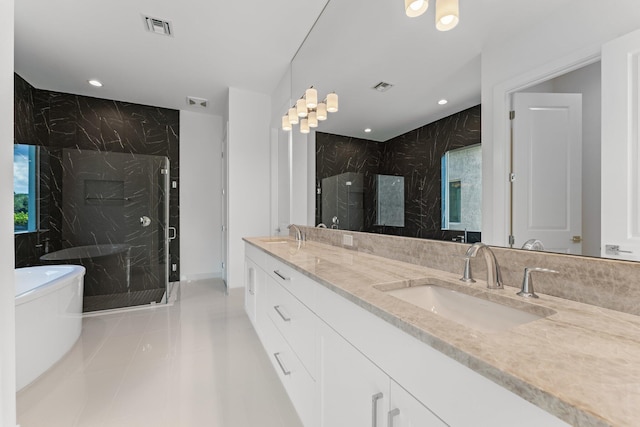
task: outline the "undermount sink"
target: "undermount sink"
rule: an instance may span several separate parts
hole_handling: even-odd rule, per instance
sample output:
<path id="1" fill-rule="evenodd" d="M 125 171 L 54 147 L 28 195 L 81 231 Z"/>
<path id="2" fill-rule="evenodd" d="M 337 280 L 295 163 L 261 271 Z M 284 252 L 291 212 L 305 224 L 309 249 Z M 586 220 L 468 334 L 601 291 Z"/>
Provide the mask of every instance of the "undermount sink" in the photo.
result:
<path id="1" fill-rule="evenodd" d="M 397 287 L 389 289 L 389 285 L 377 287 L 389 295 L 468 327 L 481 331 L 492 333 L 504 331 L 542 318 L 554 313 L 553 310 L 538 306 L 532 306 L 526 311 L 521 309 L 508 306 L 432 283 L 418 285 Z"/>

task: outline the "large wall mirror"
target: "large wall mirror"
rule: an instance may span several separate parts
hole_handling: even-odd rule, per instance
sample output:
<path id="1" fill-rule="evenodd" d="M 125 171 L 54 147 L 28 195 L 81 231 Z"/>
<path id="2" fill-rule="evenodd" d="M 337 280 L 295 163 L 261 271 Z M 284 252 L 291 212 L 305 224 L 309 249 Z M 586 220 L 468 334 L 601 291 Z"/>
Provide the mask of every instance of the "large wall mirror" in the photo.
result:
<path id="1" fill-rule="evenodd" d="M 362 173 L 364 196 L 361 203 L 364 211 L 361 230 L 417 237 L 454 240 L 461 234 L 459 229 L 481 232 L 476 225 L 465 226 L 450 219 L 446 197 L 461 201 L 463 186 L 443 189 L 442 154 L 480 144 L 481 55 L 486 44 L 510 37 L 576 2 L 567 0 L 532 3 L 494 0 L 489 7 L 482 2 L 460 0 L 460 24 L 452 31 L 439 33 L 434 24 L 434 2 L 421 18 L 407 18 L 400 1 L 330 0 L 292 62 L 291 85 L 293 98 L 301 95 L 312 85 L 322 94 L 335 91 L 340 99 L 339 109 L 316 129 L 316 225 L 324 220 L 321 205 L 322 179 L 348 172 Z M 542 180 L 529 186 L 533 193 L 512 195 L 514 202 L 493 208 L 512 213 L 505 226 L 511 233 L 514 248 L 519 248 L 532 237 L 550 241 L 545 250 L 600 257 L 601 240 L 600 197 L 600 176 L 600 95 L 601 82 L 599 57 L 580 67 L 574 67 L 564 75 L 532 82 L 517 92 L 554 94 L 575 93 L 582 95 L 580 118 L 577 128 L 581 150 L 579 160 L 570 161 L 562 156 L 549 157 L 554 147 L 533 147 L 521 158 L 530 160 L 526 167 L 535 168 L 528 176 Z M 404 181 L 405 212 L 403 227 L 381 227 L 375 220 L 375 196 L 368 202 L 367 191 L 375 192 L 375 176 L 379 174 L 402 177 Z M 580 225 L 565 236 L 570 243 L 554 244 L 544 228 L 565 227 L 561 222 L 570 216 Z M 476 207 L 476 214 L 468 220 L 479 223 L 483 210 Z M 577 204 L 571 207 L 564 202 L 580 192 Z M 535 205 L 518 202 L 520 196 L 539 201 Z M 569 163 L 577 181 L 570 184 L 567 169 Z M 549 180 L 556 181 L 557 193 L 546 191 L 552 185 Z M 507 102 L 516 104 L 519 94 L 513 93 Z M 355 169 L 342 168 L 342 163 L 357 165 Z M 539 214 L 534 220 L 526 216 L 532 211 Z M 371 204 L 372 217 L 368 218 L 367 204 Z M 524 174 L 512 179 L 524 183 Z M 386 90 L 376 88 L 381 82 Z M 521 153 L 514 147 L 514 157 Z M 553 121 L 560 118 L 544 117 Z"/>

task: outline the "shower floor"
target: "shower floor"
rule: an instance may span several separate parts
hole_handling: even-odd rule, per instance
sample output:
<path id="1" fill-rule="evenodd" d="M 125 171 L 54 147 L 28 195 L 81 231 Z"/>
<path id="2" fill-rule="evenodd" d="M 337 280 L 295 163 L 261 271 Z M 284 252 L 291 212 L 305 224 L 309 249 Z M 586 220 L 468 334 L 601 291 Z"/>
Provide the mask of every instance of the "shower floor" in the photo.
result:
<path id="1" fill-rule="evenodd" d="M 146 305 L 153 301 L 160 303 L 165 293 L 165 289 L 149 289 L 151 290 L 132 291 L 125 293 L 112 294 L 108 295 L 86 296 L 83 299 L 83 312 L 88 312 L 113 309 L 127 307 L 142 305 Z"/>

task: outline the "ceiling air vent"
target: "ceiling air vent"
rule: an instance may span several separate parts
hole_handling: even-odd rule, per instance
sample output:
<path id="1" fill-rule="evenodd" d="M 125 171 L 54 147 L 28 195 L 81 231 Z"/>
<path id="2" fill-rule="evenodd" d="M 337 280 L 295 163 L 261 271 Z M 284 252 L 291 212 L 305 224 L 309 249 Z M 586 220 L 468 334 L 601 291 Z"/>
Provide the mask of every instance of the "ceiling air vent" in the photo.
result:
<path id="1" fill-rule="evenodd" d="M 147 16 L 143 16 L 145 24 L 147 31 L 157 34 L 161 35 L 172 36 L 172 26 L 170 22 Z"/>
<path id="2" fill-rule="evenodd" d="M 372 89 L 374 89 L 380 92 L 384 92 L 391 88 L 393 85 L 389 83 L 383 82 L 379 82 L 379 83 L 372 87 Z"/>
<path id="3" fill-rule="evenodd" d="M 208 106 L 208 100 L 206 99 L 188 96 L 187 99 L 187 104 L 190 106 L 199 106 L 205 108 Z"/>

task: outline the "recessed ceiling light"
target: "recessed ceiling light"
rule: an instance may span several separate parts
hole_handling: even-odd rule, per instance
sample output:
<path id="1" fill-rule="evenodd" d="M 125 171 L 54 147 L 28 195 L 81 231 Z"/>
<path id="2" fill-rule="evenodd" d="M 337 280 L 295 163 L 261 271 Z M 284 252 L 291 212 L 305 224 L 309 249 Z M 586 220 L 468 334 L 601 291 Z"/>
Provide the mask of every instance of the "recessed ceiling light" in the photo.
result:
<path id="1" fill-rule="evenodd" d="M 89 81 L 88 79 L 88 83 L 92 85 L 93 86 L 97 87 L 101 87 L 104 85 L 98 80 L 94 79 L 90 79 Z"/>
<path id="2" fill-rule="evenodd" d="M 444 99 L 442 99 L 438 101 L 439 106 L 440 105 L 444 105 L 448 103 L 448 100 Z"/>
<path id="3" fill-rule="evenodd" d="M 365 129 L 364 130 L 365 133 L 369 133 L 373 130 L 371 128 L 367 128 Z"/>

